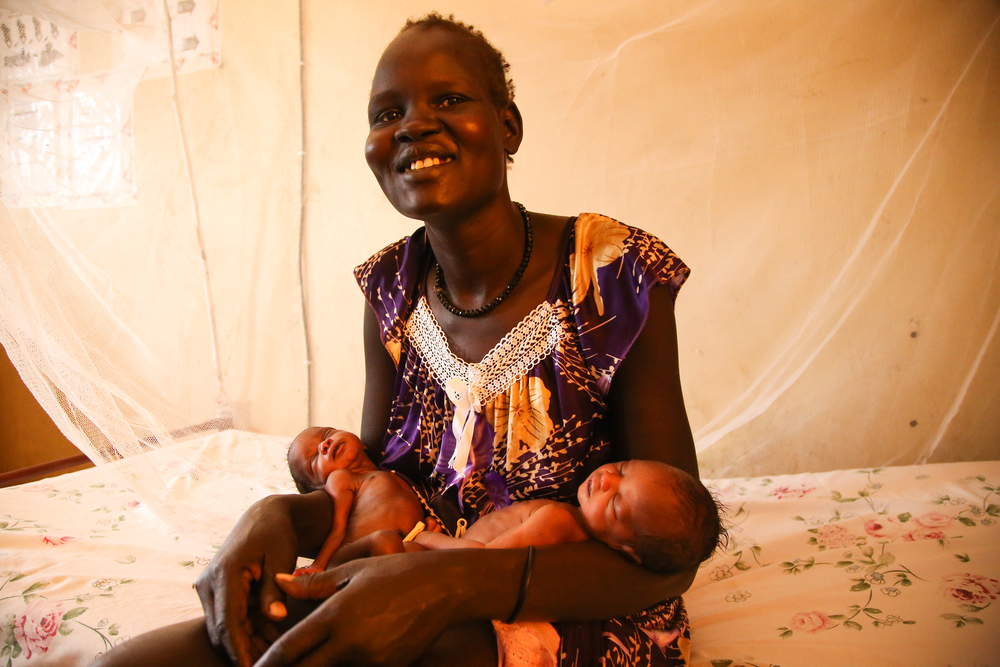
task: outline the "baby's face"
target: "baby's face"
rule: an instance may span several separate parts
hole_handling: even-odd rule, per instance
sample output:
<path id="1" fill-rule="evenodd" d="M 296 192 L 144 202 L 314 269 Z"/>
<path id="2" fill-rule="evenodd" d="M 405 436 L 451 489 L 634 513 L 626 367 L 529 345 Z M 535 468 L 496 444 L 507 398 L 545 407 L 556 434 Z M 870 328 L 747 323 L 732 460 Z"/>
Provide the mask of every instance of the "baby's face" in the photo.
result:
<path id="1" fill-rule="evenodd" d="M 596 469 L 578 488 L 578 498 L 580 508 L 592 537 L 637 559 L 630 545 L 634 540 L 637 526 L 645 534 L 660 534 L 675 521 L 676 499 L 673 488 L 674 469 L 662 463 L 634 460 L 607 464 Z"/>
<path id="2" fill-rule="evenodd" d="M 322 488 L 333 471 L 350 467 L 360 456 L 366 456 L 364 445 L 355 435 L 349 432 L 330 427 L 313 427 L 305 430 L 293 440 L 288 456 L 289 465 L 301 477 L 308 479 L 317 488 Z"/>

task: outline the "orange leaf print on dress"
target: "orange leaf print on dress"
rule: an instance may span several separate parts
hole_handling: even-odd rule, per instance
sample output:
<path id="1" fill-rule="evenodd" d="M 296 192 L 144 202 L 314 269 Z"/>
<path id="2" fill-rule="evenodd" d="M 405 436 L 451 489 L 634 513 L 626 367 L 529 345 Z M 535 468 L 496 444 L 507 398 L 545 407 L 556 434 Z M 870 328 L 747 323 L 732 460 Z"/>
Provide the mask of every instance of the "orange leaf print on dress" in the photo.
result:
<path id="1" fill-rule="evenodd" d="M 599 316 L 604 314 L 604 306 L 597 278 L 597 270 L 610 264 L 622 256 L 625 242 L 631 232 L 628 227 L 606 216 L 585 213 L 580 215 L 576 223 L 575 236 L 575 250 L 570 259 L 570 264 L 573 287 L 573 305 L 579 305 L 587 295 L 593 285 L 595 302 Z"/>
<path id="2" fill-rule="evenodd" d="M 553 428 L 553 423 L 549 414 L 550 392 L 540 377 L 524 375 L 514 382 L 505 394 L 498 395 L 486 413 L 496 432 L 495 443 L 501 442 L 505 434 L 507 438 L 507 464 L 508 470 L 526 451 L 538 452 L 548 440 Z"/>

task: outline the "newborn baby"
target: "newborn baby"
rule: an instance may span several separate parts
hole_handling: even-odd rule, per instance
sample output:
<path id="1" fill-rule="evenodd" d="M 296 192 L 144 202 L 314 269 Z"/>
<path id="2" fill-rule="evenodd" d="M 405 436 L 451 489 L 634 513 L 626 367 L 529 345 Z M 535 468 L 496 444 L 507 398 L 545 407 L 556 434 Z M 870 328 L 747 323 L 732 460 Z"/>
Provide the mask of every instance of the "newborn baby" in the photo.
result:
<path id="1" fill-rule="evenodd" d="M 480 517 L 460 539 L 433 532 L 420 533 L 409 548 L 507 548 L 537 546 L 594 539 L 604 543 L 655 572 L 670 573 L 692 570 L 712 554 L 721 533 L 718 509 L 710 493 L 699 481 L 677 468 L 659 462 L 634 460 L 607 464 L 596 469 L 578 488 L 579 507 L 551 500 L 522 501 Z M 317 427 L 304 430 L 292 443 L 288 455 L 289 469 L 301 493 L 324 488 L 334 500 L 334 526 L 312 567 L 300 572 L 323 571 L 341 544 L 352 543 L 347 559 L 405 551 L 404 540 L 424 518 L 424 510 L 411 486 L 392 473 L 379 470 L 365 454 L 363 443 L 353 434 L 332 428 Z"/>
<path id="2" fill-rule="evenodd" d="M 423 528 L 424 510 L 416 494 L 406 482 L 391 472 L 381 470 L 369 459 L 359 438 L 348 432 L 328 427 L 312 427 L 304 430 L 292 442 L 288 452 L 289 469 L 299 491 L 305 493 L 324 488 L 334 501 L 334 521 L 332 530 L 311 567 L 298 570 L 299 574 L 323 571 L 340 544 L 352 542 L 380 530 L 389 530 L 405 536 L 417 527 Z"/>
<path id="3" fill-rule="evenodd" d="M 574 542 L 595 539 L 619 551 L 648 569 L 666 574 L 693 570 L 714 551 L 719 541 L 721 529 L 718 508 L 709 491 L 698 481 L 680 469 L 660 462 L 633 460 L 606 464 L 598 468 L 580 485 L 577 495 L 579 507 L 551 500 L 524 501 L 482 516 L 458 539 L 441 534 L 426 533 L 416 536 L 415 542 L 429 549 L 468 548 L 510 548 Z"/>

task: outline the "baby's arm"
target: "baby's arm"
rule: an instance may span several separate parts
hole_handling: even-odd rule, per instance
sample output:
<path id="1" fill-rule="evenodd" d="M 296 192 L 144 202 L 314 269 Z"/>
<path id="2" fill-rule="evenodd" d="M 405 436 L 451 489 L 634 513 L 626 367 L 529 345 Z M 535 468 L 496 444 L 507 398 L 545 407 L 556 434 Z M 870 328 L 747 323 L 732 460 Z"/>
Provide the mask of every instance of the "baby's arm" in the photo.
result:
<path id="1" fill-rule="evenodd" d="M 483 542 L 465 538 L 457 538 L 451 537 L 439 532 L 438 533 L 425 531 L 416 536 L 413 541 L 430 550 L 460 549 L 483 548 L 486 546 Z"/>
<path id="2" fill-rule="evenodd" d="M 528 518 L 517 526 L 498 536 L 486 544 L 486 548 L 495 549 L 516 548 L 530 546 L 543 546 L 584 541 L 590 539 L 589 536 L 576 520 L 569 505 L 554 502 L 543 506 L 532 512 Z"/>
<path id="3" fill-rule="evenodd" d="M 422 533 L 416 537 L 414 541 L 431 550 L 452 549 L 485 548 L 498 549 L 548 545 L 584 541 L 590 538 L 575 519 L 568 505 L 554 502 L 537 508 L 519 524 L 495 537 L 486 543 L 464 537 L 459 539 L 436 533 Z"/>
<path id="4" fill-rule="evenodd" d="M 334 500 L 334 516 L 333 527 L 330 534 L 324 542 L 319 553 L 311 566 L 300 570 L 300 574 L 311 573 L 316 573 L 324 571 L 334 553 L 343 541 L 356 495 L 355 476 L 346 470 L 336 470 L 328 477 L 325 489 Z"/>

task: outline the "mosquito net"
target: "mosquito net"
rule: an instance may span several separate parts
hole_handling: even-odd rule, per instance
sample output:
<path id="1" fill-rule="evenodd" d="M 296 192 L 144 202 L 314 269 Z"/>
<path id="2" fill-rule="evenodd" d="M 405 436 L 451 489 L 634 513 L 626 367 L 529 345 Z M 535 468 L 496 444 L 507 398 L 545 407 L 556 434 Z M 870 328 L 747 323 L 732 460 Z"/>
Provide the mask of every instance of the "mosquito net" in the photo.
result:
<path id="1" fill-rule="evenodd" d="M 2 17 L 2 183 L 0 215 L 0 340 L 33 394 L 75 445 L 191 535 L 212 519 L 211 505 L 185 491 L 192 473 L 239 494 L 254 484 L 252 473 L 238 469 L 194 469 L 167 446 L 208 429 L 230 428 L 291 436 L 310 422 L 358 429 L 364 377 L 360 330 L 364 303 L 350 273 L 354 264 L 418 226 L 391 210 L 363 162 L 368 85 L 380 52 L 407 18 L 436 8 L 480 27 L 510 60 L 526 135 L 510 175 L 512 195 L 530 209 L 562 214 L 598 211 L 653 232 L 694 269 L 677 302 L 682 380 L 704 476 L 733 476 L 1000 457 L 1000 279 L 1000 8 L 994 0 L 824 3 L 694 0 L 451 2 L 446 6 L 396 0 L 380 3 L 237 0 L 6 0 Z"/>

